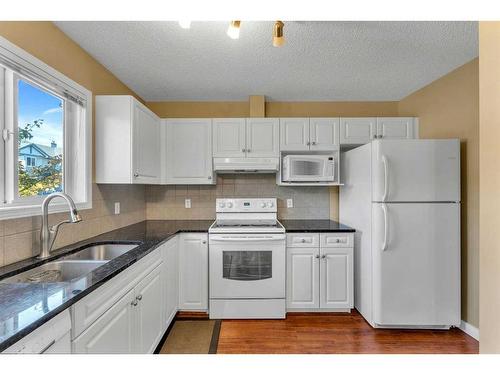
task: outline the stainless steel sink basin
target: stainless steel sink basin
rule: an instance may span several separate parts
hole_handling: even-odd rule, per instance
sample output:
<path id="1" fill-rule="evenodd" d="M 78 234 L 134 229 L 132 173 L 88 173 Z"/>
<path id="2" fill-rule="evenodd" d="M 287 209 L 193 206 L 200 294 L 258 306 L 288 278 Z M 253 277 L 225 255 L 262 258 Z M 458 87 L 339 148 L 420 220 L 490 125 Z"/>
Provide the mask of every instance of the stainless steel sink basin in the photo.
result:
<path id="1" fill-rule="evenodd" d="M 73 254 L 64 257 L 64 259 L 73 260 L 83 260 L 104 261 L 108 261 L 113 259 L 137 247 L 137 244 L 99 244 L 101 245 L 96 245 L 85 248 Z"/>
<path id="2" fill-rule="evenodd" d="M 95 269 L 106 263 L 108 261 L 96 261 L 59 260 L 50 262 L 1 281 L 3 283 L 43 283 L 66 282 L 78 279 L 85 276 Z"/>

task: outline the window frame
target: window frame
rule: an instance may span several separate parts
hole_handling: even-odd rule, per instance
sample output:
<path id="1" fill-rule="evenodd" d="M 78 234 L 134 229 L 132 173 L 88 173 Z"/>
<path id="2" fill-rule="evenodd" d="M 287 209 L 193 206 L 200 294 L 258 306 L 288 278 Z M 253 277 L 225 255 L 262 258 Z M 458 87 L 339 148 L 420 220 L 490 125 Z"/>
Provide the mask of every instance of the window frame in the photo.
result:
<path id="1" fill-rule="evenodd" d="M 0 37 L 0 56 L 15 64 L 36 76 L 36 81 L 28 75 L 0 66 L 0 129 L 3 138 L 7 128 L 9 141 L 0 140 L 0 177 L 1 181 L 0 186 L 0 220 L 38 215 L 42 212 L 40 206 L 44 196 L 24 197 L 20 198 L 13 194 L 12 186 L 17 186 L 17 164 L 14 160 L 18 161 L 17 146 L 17 134 L 18 130 L 16 119 L 17 104 L 11 101 L 17 101 L 17 85 L 18 79 L 22 79 L 29 84 L 63 99 L 64 107 L 63 132 L 64 143 L 63 148 L 63 188 L 75 201 L 77 208 L 81 210 L 92 208 L 92 92 L 72 80 L 2 37 Z M 58 93 L 50 89 L 51 85 L 83 99 L 82 105 L 72 102 Z M 49 207 L 49 213 L 63 212 L 68 209 L 62 200 L 55 200 Z M 5 96 L 6 87 L 13 87 L 15 92 Z M 77 124 L 76 129 L 70 129 L 69 124 Z M 68 122 L 68 116 L 75 116 L 72 122 Z M 5 203 L 8 197 L 10 203 Z"/>

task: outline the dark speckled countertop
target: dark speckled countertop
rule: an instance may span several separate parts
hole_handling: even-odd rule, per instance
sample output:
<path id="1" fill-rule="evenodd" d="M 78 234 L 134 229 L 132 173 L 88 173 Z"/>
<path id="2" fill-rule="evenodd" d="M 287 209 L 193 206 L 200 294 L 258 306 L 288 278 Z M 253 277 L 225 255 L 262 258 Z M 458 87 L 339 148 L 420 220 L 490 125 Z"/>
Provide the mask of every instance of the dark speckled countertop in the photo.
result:
<path id="1" fill-rule="evenodd" d="M 166 220 L 145 221 L 112 231 L 71 245 L 54 252 L 52 257 L 43 261 L 32 258 L 0 268 L 0 353 L 4 350 L 67 308 L 146 255 L 173 236 L 181 232 L 207 232 L 213 220 L 188 220 L 184 221 Z M 2 279 L 9 277 L 43 264 L 76 252 L 84 247 L 100 243 L 138 243 L 137 247 L 97 268 L 84 278 L 76 281 L 60 283 L 2 283 Z M 281 220 L 287 232 L 352 232 L 355 230 L 337 222 L 328 220 Z"/>
<path id="2" fill-rule="evenodd" d="M 33 258 L 0 268 L 0 353 L 4 350 L 52 318 L 152 251 L 160 245 L 179 232 L 206 232 L 213 221 L 203 221 L 192 220 L 188 221 L 145 221 L 112 231 L 69 246 L 54 252 L 52 258 L 42 261 Z M 117 243 L 138 243 L 139 246 L 96 269 L 85 278 L 73 282 L 55 283 L 2 283 L 2 279 L 19 273 L 42 264 L 75 252 L 89 245 L 99 243 Z"/>
<path id="3" fill-rule="evenodd" d="M 279 220 L 285 228 L 286 232 L 355 232 L 355 229 L 351 228 L 336 221 L 330 220 Z"/>

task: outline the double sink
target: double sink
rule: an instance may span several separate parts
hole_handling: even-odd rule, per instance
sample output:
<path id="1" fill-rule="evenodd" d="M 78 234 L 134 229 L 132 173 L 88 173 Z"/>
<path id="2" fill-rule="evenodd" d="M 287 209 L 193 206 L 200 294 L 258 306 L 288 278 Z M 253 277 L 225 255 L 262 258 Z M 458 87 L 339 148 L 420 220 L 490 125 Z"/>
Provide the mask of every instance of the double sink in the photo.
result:
<path id="1" fill-rule="evenodd" d="M 47 283 L 68 282 L 82 278 L 89 274 L 94 270 L 115 258 L 137 247 L 139 244 L 101 244 L 97 245 L 90 245 L 84 248 L 79 251 L 50 262 L 45 263 L 39 266 L 11 277 L 1 280 L 0 283 Z"/>

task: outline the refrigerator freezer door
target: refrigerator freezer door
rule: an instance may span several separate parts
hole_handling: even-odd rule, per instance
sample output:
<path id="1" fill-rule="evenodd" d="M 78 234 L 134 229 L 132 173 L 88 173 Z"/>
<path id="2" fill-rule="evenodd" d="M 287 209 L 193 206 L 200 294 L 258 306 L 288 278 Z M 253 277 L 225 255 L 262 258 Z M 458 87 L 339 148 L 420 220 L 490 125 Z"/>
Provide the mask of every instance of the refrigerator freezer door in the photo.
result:
<path id="1" fill-rule="evenodd" d="M 373 184 L 372 201 L 379 202 L 460 202 L 460 145 L 458 139 L 448 140 L 434 140 L 380 140 L 372 142 L 372 178 Z"/>
<path id="2" fill-rule="evenodd" d="M 372 245 L 373 263 L 373 324 L 385 326 L 446 326 L 451 325 L 460 326 L 460 204 L 430 203 L 395 203 L 391 204 L 373 203 L 372 207 L 373 227 Z"/>

